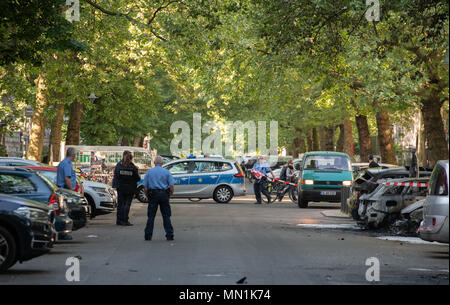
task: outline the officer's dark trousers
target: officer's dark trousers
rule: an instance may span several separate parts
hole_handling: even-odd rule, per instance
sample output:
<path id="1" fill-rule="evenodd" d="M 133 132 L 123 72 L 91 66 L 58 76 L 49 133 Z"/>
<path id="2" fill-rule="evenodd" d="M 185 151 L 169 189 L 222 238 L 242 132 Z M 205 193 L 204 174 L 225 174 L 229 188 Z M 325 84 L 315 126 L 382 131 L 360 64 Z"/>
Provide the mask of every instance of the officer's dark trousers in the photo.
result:
<path id="1" fill-rule="evenodd" d="M 256 179 L 254 183 L 254 191 L 257 202 L 260 203 L 262 202 L 261 195 L 262 192 L 267 198 L 268 202 L 270 201 L 270 196 L 265 187 L 264 188 L 264 183 L 262 179 Z"/>
<path id="2" fill-rule="evenodd" d="M 134 195 L 134 193 L 124 192 L 119 190 L 118 193 L 118 197 L 117 218 L 117 223 L 127 223 L 129 220 L 129 213 L 131 205 Z"/>
<path id="3" fill-rule="evenodd" d="M 174 231 L 170 220 L 171 214 L 171 210 L 169 202 L 169 194 L 166 192 L 155 192 L 151 193 L 150 200 L 148 206 L 148 217 L 147 224 L 145 230 L 145 237 L 152 237 L 154 224 L 154 220 L 157 212 L 158 206 L 159 204 L 163 220 L 163 224 L 166 234 L 166 238 L 174 236 Z"/>

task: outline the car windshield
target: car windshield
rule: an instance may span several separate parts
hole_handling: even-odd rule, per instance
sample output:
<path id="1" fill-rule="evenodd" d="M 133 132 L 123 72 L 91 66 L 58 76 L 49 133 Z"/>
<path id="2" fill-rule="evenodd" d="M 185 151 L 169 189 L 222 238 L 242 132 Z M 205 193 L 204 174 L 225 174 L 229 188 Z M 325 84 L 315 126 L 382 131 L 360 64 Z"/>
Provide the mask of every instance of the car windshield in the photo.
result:
<path id="1" fill-rule="evenodd" d="M 304 162 L 304 169 L 309 170 L 336 170 L 351 171 L 350 160 L 346 156 L 336 155 L 311 155 L 306 157 L 306 159 Z"/>
<path id="2" fill-rule="evenodd" d="M 43 176 L 47 178 L 55 184 L 56 184 L 57 178 L 57 172 L 49 171 L 39 171 L 39 173 Z"/>
<path id="3" fill-rule="evenodd" d="M 29 193 L 36 192 L 36 188 L 32 182 L 26 177 L 21 175 L 9 174 L 0 174 L 0 193 L 11 194 Z"/>

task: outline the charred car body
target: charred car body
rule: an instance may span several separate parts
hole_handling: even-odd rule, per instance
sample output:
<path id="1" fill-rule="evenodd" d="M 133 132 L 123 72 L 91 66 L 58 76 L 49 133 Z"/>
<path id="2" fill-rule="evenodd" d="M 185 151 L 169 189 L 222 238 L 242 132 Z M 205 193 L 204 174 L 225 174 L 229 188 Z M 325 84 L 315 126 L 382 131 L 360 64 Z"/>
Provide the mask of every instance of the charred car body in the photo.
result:
<path id="1" fill-rule="evenodd" d="M 379 186 L 378 182 L 382 181 L 386 181 L 392 179 L 397 179 L 408 178 L 410 174 L 409 169 L 404 167 L 396 167 L 392 168 L 382 169 L 379 168 L 366 170 L 363 174 L 356 178 L 351 188 L 351 195 L 348 201 L 348 204 L 350 208 L 350 212 L 354 220 L 360 220 L 359 211 L 359 205 L 361 201 L 360 198 L 364 195 L 370 194 L 376 190 Z M 419 173 L 419 177 L 428 177 L 431 175 L 431 171 L 421 170 Z"/>
<path id="2" fill-rule="evenodd" d="M 396 179 L 379 181 L 381 182 L 372 193 L 360 195 L 359 202 L 358 215 L 360 220 L 360 224 L 367 226 L 369 228 L 378 228 L 382 226 L 392 224 L 395 220 L 399 219 L 402 210 L 417 201 L 426 198 L 428 178 L 407 178 L 405 179 Z"/>

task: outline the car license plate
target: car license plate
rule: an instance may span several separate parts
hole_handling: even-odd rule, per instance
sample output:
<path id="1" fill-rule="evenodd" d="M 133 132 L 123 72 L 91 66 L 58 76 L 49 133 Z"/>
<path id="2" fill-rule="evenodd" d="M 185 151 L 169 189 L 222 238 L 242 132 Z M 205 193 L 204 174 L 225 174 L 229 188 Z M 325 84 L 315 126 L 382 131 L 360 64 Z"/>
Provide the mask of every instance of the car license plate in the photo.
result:
<path id="1" fill-rule="evenodd" d="M 328 191 L 324 191 L 320 192 L 320 195 L 329 196 L 335 196 L 336 194 L 336 192 Z"/>

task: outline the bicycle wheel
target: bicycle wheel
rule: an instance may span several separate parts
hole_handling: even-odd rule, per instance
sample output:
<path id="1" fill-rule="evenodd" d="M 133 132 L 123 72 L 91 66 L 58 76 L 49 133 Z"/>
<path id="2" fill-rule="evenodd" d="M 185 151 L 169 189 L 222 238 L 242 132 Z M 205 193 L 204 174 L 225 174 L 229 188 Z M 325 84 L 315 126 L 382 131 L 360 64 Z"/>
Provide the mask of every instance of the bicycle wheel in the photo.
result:
<path id="1" fill-rule="evenodd" d="M 291 186 L 289 193 L 289 198 L 291 199 L 292 203 L 297 204 L 298 202 L 298 191 L 297 187 Z"/>

